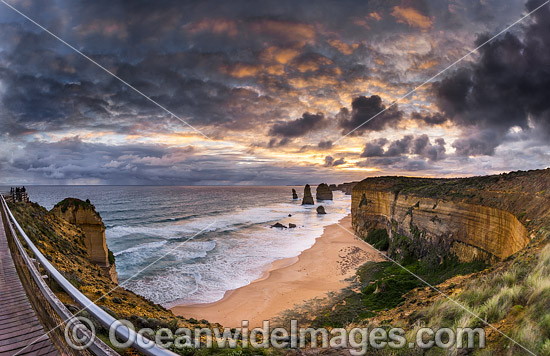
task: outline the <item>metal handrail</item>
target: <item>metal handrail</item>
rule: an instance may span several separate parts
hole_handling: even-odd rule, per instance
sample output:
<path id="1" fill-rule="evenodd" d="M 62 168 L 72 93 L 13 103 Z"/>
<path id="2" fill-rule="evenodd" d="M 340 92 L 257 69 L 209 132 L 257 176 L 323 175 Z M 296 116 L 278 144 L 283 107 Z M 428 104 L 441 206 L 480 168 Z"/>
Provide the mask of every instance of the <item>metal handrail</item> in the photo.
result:
<path id="1" fill-rule="evenodd" d="M 6 219 L 4 227 L 17 251 L 13 251 L 15 260 L 18 255 L 22 264 L 34 282 L 37 290 L 28 285 L 24 285 L 28 294 L 35 293 L 32 297 L 29 294 L 29 299 L 37 311 L 38 317 L 42 320 L 45 327 L 50 330 L 48 334 L 55 330 L 56 335 L 62 334 L 67 337 L 64 333 L 54 329 L 59 325 L 59 321 L 66 323 L 70 321 L 75 328 L 76 334 L 82 340 L 92 340 L 92 332 L 85 327 L 78 319 L 74 319 L 74 315 L 68 309 L 57 297 L 46 283 L 42 275 L 39 271 L 39 264 L 29 256 L 22 243 L 17 236 L 12 223 L 10 223 L 4 204 L 0 204 L 3 215 Z M 51 335 L 50 339 L 54 342 L 55 346 L 65 355 L 83 355 L 110 356 L 121 356 L 107 345 L 100 338 L 95 338 L 91 343 L 86 350 L 73 350 L 55 335 Z M 57 315 L 48 315 L 47 320 L 42 313 L 55 313 Z M 20 277 L 22 282 L 31 284 L 30 280 L 23 281 L 24 277 Z M 38 309 L 43 310 L 41 314 Z M 32 346 L 31 342 L 27 347 Z M 25 274 L 25 270 L 20 272 Z"/>
<path id="2" fill-rule="evenodd" d="M 131 347 L 148 356 L 179 356 L 173 352 L 158 346 L 151 340 L 147 339 L 119 322 L 113 317 L 98 306 L 88 298 L 75 287 L 53 266 L 33 243 L 23 230 L 13 215 L 1 194 L 0 196 L 2 203 L 9 218 L 23 239 L 38 261 L 51 277 L 71 298 L 98 321 L 101 325 L 109 330 L 114 323 L 119 323 L 115 331 L 116 336 L 120 337 L 123 341 L 132 340 Z"/>

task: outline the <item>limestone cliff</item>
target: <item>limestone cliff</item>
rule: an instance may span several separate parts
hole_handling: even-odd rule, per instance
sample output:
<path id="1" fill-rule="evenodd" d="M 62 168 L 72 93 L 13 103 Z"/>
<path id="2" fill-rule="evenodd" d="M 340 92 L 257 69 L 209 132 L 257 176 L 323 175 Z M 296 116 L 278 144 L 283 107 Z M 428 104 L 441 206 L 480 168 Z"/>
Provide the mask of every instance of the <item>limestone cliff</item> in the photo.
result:
<path id="1" fill-rule="evenodd" d="M 334 190 L 339 190 L 343 192 L 347 195 L 352 195 L 352 190 L 354 187 L 358 182 L 345 182 L 347 183 L 338 184 Z"/>
<path id="2" fill-rule="evenodd" d="M 364 237 L 373 229 L 386 229 L 389 237 L 389 253 L 395 257 L 409 255 L 413 258 L 436 258 L 440 261 L 450 255 L 455 255 L 462 261 L 482 260 L 492 262 L 504 259 L 522 249 L 529 243 L 531 236 L 530 232 L 550 221 L 547 207 L 550 199 L 546 189 L 550 187 L 550 171 L 515 172 L 503 175 L 457 179 L 433 179 L 394 177 L 382 177 L 365 179 L 353 188 L 352 199 L 352 221 L 354 229 L 359 236 Z"/>
<path id="3" fill-rule="evenodd" d="M 84 232 L 85 238 L 84 242 L 91 262 L 96 264 L 103 269 L 106 274 L 116 283 L 117 281 L 117 274 L 113 259 L 109 260 L 109 251 L 107 247 L 105 235 L 105 227 L 99 214 L 95 211 L 95 207 L 88 201 L 85 202 L 81 200 L 73 198 L 67 198 L 54 206 L 51 213 L 63 219 L 68 222 L 77 226 Z"/>

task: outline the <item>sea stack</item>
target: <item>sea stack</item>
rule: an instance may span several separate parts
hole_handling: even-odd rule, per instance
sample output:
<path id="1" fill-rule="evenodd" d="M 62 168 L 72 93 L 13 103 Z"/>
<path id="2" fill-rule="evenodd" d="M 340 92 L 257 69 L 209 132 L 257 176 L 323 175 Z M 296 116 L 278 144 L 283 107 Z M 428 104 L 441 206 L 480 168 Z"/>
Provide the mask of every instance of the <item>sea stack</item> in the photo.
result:
<path id="1" fill-rule="evenodd" d="M 309 185 L 310 184 L 306 184 L 304 188 L 304 193 L 302 203 L 302 205 L 314 205 L 314 201 L 311 193 L 311 189 Z"/>
<path id="2" fill-rule="evenodd" d="M 114 257 L 110 256 L 105 237 L 105 226 L 99 214 L 95 211 L 95 207 L 88 200 L 84 201 L 74 198 L 67 198 L 55 205 L 51 212 L 55 215 L 74 225 L 78 226 L 83 232 L 85 237 L 84 242 L 91 262 L 97 264 L 112 281 L 117 283 L 117 274 L 114 262 Z"/>
<path id="3" fill-rule="evenodd" d="M 318 185 L 316 192 L 316 197 L 317 201 L 328 200 L 333 200 L 333 194 L 330 188 L 329 187 L 326 183 L 323 183 Z"/>
<path id="4" fill-rule="evenodd" d="M 316 209 L 318 214 L 326 214 L 325 208 L 321 205 L 316 208 L 318 209 Z"/>
<path id="5" fill-rule="evenodd" d="M 293 187 L 292 192 L 292 199 L 296 200 L 297 198 L 298 200 L 298 196 L 296 191 Z"/>

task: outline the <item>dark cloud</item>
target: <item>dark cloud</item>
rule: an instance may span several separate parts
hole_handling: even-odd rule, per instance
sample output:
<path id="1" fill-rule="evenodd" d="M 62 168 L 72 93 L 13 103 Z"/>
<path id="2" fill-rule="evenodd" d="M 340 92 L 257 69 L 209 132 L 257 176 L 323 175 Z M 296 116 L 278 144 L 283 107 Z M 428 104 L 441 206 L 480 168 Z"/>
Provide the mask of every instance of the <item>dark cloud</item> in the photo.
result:
<path id="1" fill-rule="evenodd" d="M 269 134 L 272 136 L 295 137 L 300 137 L 310 132 L 320 129 L 324 127 L 326 123 L 325 117 L 323 113 L 312 114 L 305 111 L 300 118 L 291 121 L 278 123 L 276 124 L 270 129 Z"/>
<path id="2" fill-rule="evenodd" d="M 444 123 L 449 119 L 440 113 L 425 113 L 413 112 L 410 117 L 414 120 L 419 121 L 429 126 L 440 125 Z"/>
<path id="3" fill-rule="evenodd" d="M 327 149 L 331 149 L 333 146 L 333 142 L 329 140 L 325 141 L 320 141 L 318 144 L 318 148 L 323 150 Z"/>
<path id="4" fill-rule="evenodd" d="M 526 131 L 532 131 L 534 136 L 550 137 L 550 102 L 547 97 L 550 90 L 550 72 L 547 68 L 550 61 L 550 8 L 546 5 L 532 15 L 532 21 L 523 28 L 523 32 L 519 34 L 508 33 L 484 46 L 480 50 L 480 59 L 473 64 L 458 70 L 452 75 L 434 85 L 437 103 L 443 114 L 458 126 L 466 128 L 467 135 L 453 143 L 459 155 L 473 156 L 478 155 L 492 155 L 505 138 L 510 128 L 518 127 Z M 532 10 L 543 2 L 531 0 L 527 2 L 527 10 Z M 478 37 L 477 45 L 487 41 L 488 35 Z M 479 132 L 471 136 L 474 131 Z"/>
<path id="5" fill-rule="evenodd" d="M 445 154 L 446 151 L 444 139 L 440 138 L 435 139 L 435 144 L 431 143 L 428 135 L 424 134 L 419 136 L 407 135 L 400 139 L 392 141 L 391 142 L 384 138 L 375 140 L 366 144 L 360 157 L 374 158 L 383 157 L 401 157 L 405 155 L 413 155 L 433 161 L 437 161 L 446 157 Z M 369 160 L 369 162 L 375 161 L 377 160 Z M 394 161 L 385 161 L 389 163 Z"/>
<path id="6" fill-rule="evenodd" d="M 342 157 L 338 159 L 336 159 L 329 155 L 325 157 L 325 161 L 324 165 L 325 167 L 329 167 L 338 166 L 346 163 L 345 159 Z"/>
<path id="7" fill-rule="evenodd" d="M 380 131 L 386 128 L 395 126 L 403 117 L 403 113 L 398 108 L 396 104 L 385 111 L 386 106 L 378 95 L 373 95 L 369 97 L 361 96 L 353 99 L 351 107 L 351 112 L 346 108 L 342 108 L 339 115 L 340 120 L 339 124 L 345 134 L 354 129 L 360 127 L 353 133 L 360 134 L 366 131 Z"/>
<path id="8" fill-rule="evenodd" d="M 291 139 L 285 137 L 281 139 L 273 138 L 271 138 L 267 145 L 269 148 L 273 148 L 280 147 L 288 145 L 291 141 Z"/>
<path id="9" fill-rule="evenodd" d="M 368 142 L 365 146 L 363 151 L 361 155 L 361 157 L 379 157 L 384 156 L 384 146 L 387 144 L 388 140 L 384 138 L 381 138 L 376 140 L 372 142 Z"/>
<path id="10" fill-rule="evenodd" d="M 409 153 L 411 149 L 411 145 L 413 141 L 413 136 L 411 135 L 407 135 L 402 138 L 391 142 L 385 153 L 385 155 L 391 157 L 395 157 L 400 156 L 406 153 Z"/>
<path id="11" fill-rule="evenodd" d="M 503 138 L 499 135 L 497 131 L 490 130 L 474 131 L 469 135 L 455 140 L 452 144 L 456 151 L 456 155 L 461 156 L 467 156 L 494 155 L 496 147 L 501 143 Z"/>
<path id="12" fill-rule="evenodd" d="M 405 164 L 403 168 L 408 171 L 420 171 L 424 170 L 429 167 L 428 166 L 427 162 L 424 160 L 410 160 Z"/>
<path id="13" fill-rule="evenodd" d="M 435 144 L 431 145 L 428 135 L 424 134 L 414 139 L 412 148 L 411 152 L 422 157 L 427 158 L 432 161 L 437 161 L 445 158 L 446 156 L 445 140 L 442 138 L 438 138 L 435 140 Z"/>

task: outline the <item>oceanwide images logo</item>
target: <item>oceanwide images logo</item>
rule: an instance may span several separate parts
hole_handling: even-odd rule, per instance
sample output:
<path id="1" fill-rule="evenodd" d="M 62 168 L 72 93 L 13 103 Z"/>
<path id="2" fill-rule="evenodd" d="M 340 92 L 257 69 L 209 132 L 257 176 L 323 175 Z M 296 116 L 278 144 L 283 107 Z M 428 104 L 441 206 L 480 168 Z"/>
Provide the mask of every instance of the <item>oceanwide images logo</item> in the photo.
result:
<path id="1" fill-rule="evenodd" d="M 270 328 L 270 321 L 264 321 L 262 327 L 249 329 L 249 324 L 247 320 L 242 321 L 240 328 L 226 328 L 222 330 L 218 328 L 180 328 L 175 331 L 167 328 L 155 330 L 148 328 L 136 330 L 130 322 L 125 320 L 118 320 L 111 325 L 108 332 L 109 341 L 116 348 L 123 349 L 137 345 L 142 348 L 148 349 L 155 345 L 167 349 L 202 348 L 249 348 L 271 348 L 284 349 L 288 348 L 335 349 L 348 349 L 352 355 L 365 355 L 369 349 L 381 349 L 389 347 L 393 349 L 412 348 L 428 349 L 436 347 L 443 349 L 485 348 L 485 331 L 481 328 L 459 328 L 455 330 L 448 328 L 433 329 L 429 328 L 420 328 L 407 333 L 401 328 L 382 327 L 370 328 L 354 328 L 350 329 L 338 328 L 329 329 L 321 328 L 299 328 L 297 320 L 291 320 L 289 329 L 281 327 Z M 78 317 L 79 322 L 68 322 L 65 328 L 65 338 L 68 344 L 75 349 L 82 350 L 89 347 L 96 338 L 94 325 L 89 319 Z M 125 327 L 133 330 L 133 338 L 122 340 L 117 336 L 117 329 Z"/>

